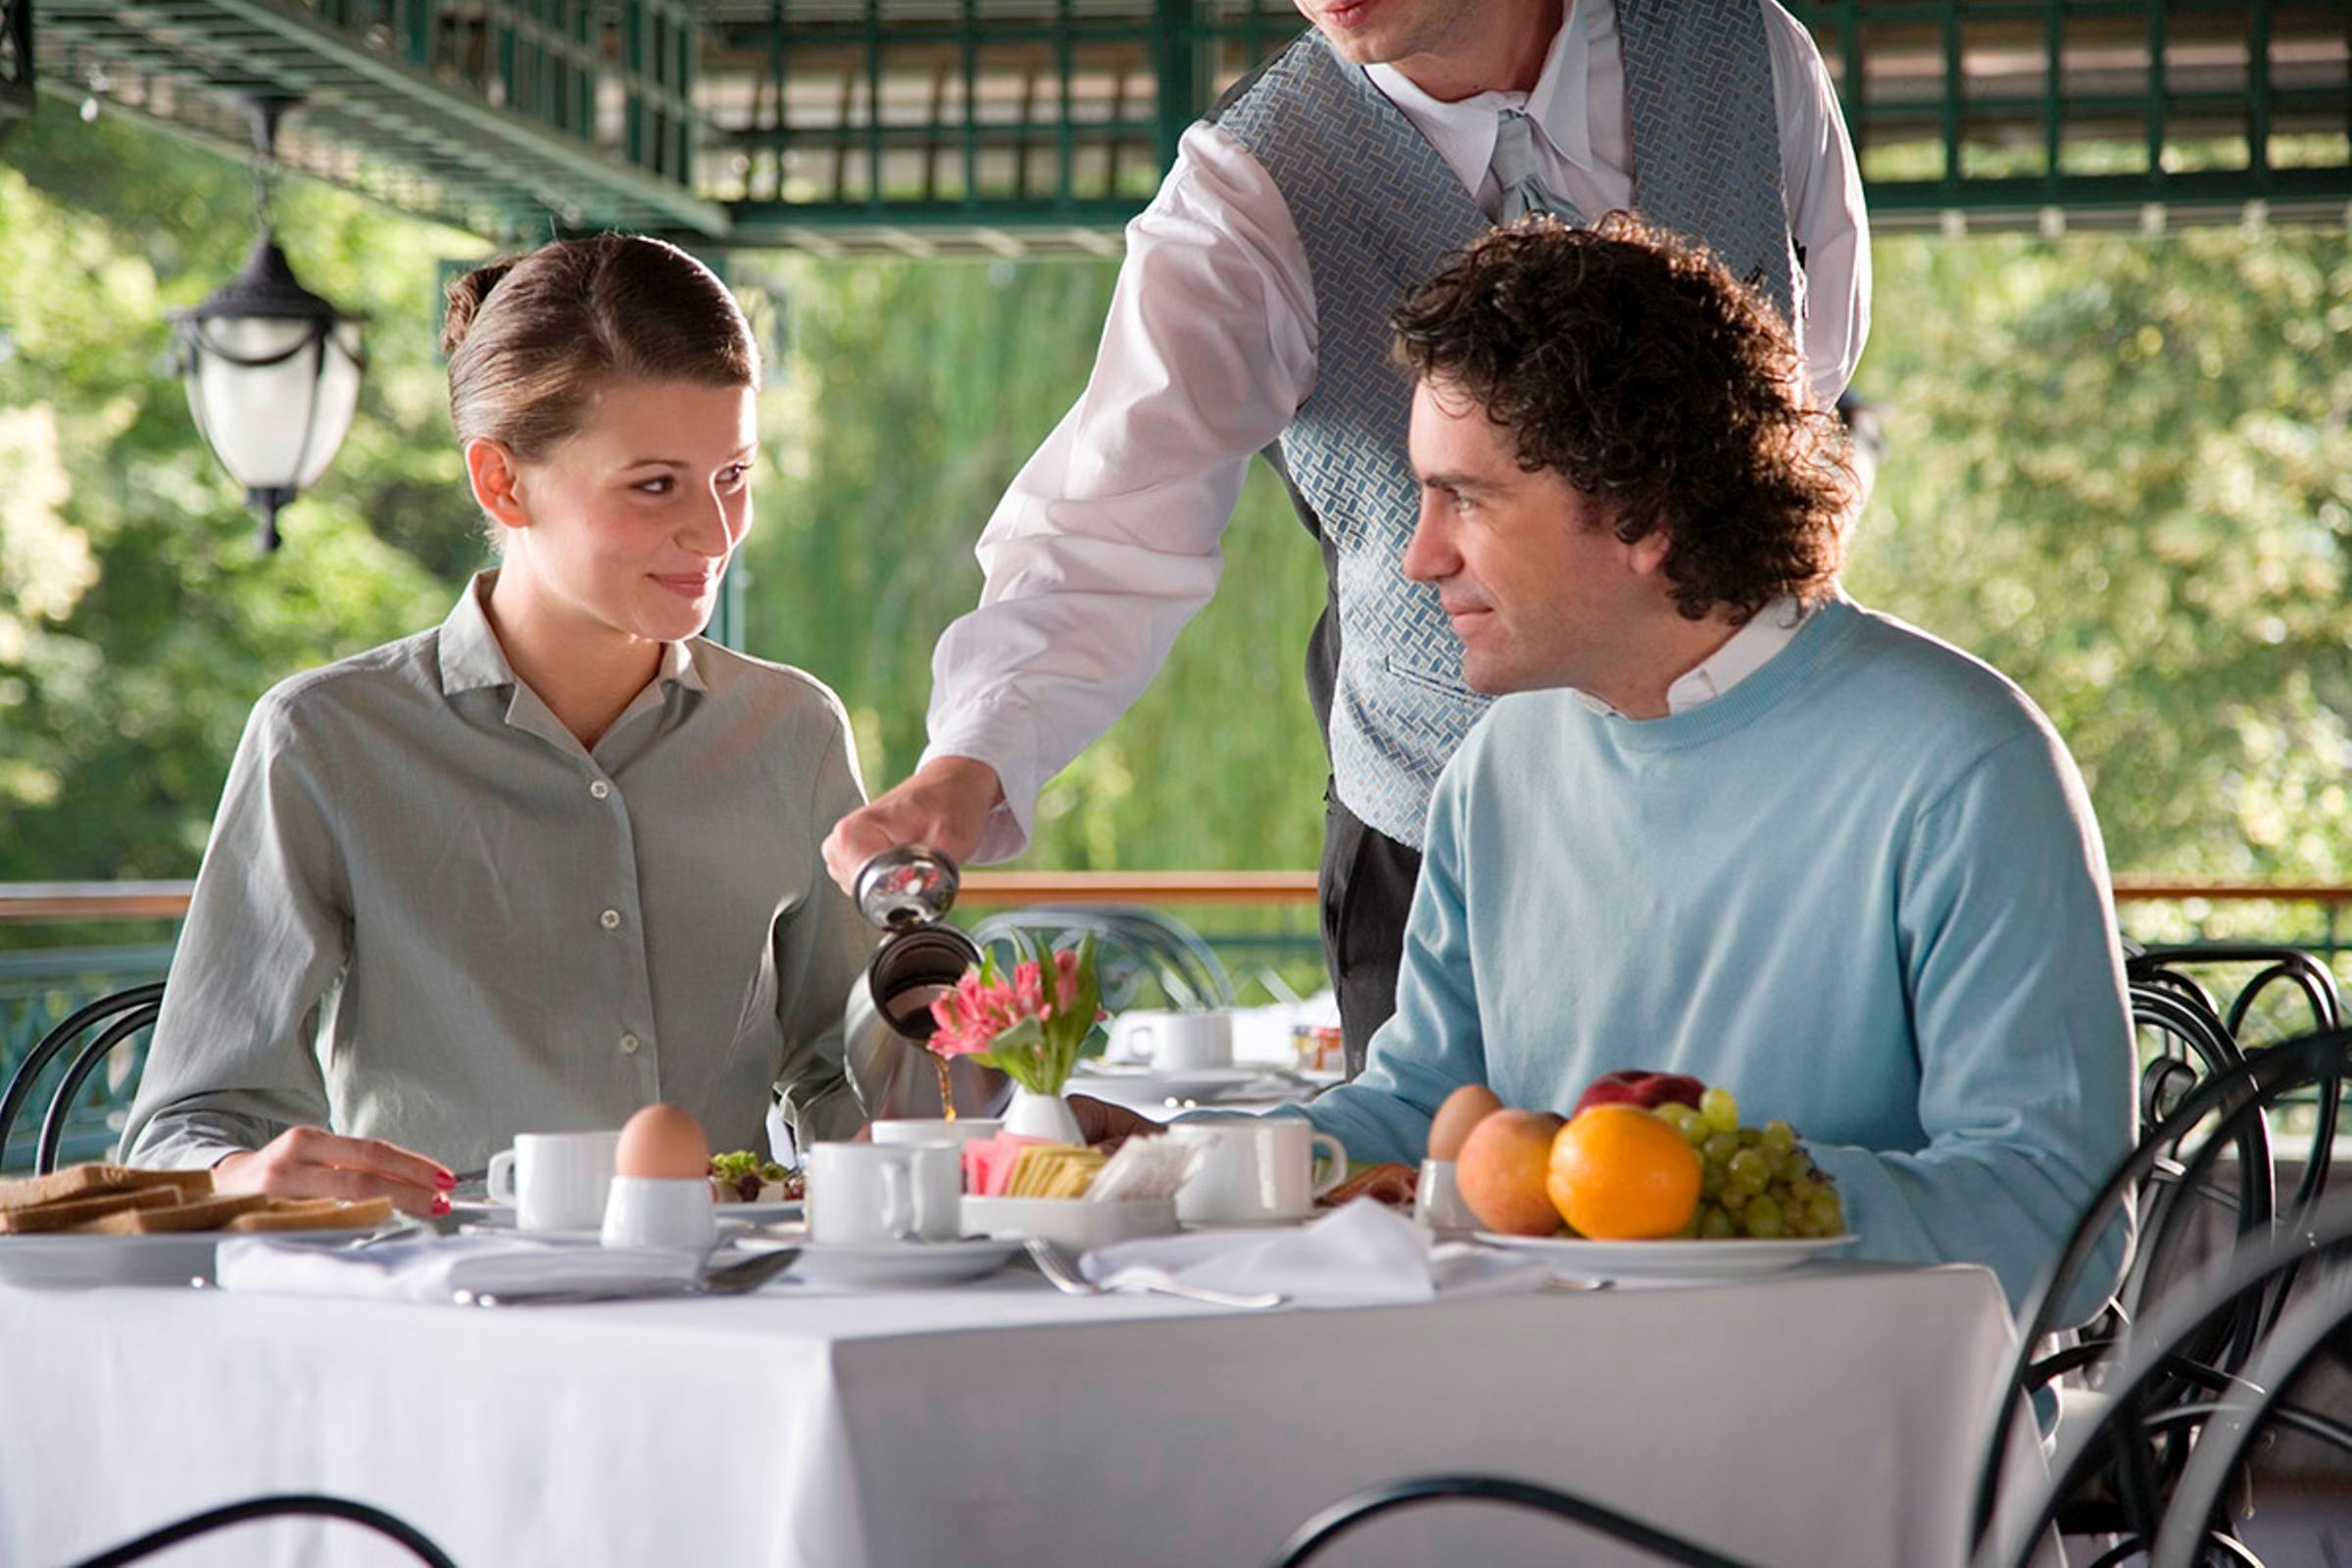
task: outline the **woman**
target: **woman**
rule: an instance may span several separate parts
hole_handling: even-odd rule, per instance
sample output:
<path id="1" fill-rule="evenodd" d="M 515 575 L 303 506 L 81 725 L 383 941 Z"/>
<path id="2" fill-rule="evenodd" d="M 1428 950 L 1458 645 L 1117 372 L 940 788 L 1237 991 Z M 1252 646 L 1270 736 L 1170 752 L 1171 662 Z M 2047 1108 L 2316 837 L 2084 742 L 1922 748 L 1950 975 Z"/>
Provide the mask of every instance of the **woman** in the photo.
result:
<path id="1" fill-rule="evenodd" d="M 480 268 L 450 285 L 445 329 L 453 425 L 501 564 L 476 576 L 443 625 L 284 682 L 261 700 L 239 747 L 197 885 L 123 1150 L 138 1163 L 212 1167 L 220 1190 L 352 1198 L 386 1195 L 410 1212 L 445 1212 L 454 1171 L 478 1169 L 516 1133 L 612 1127 L 657 1098 L 685 1104 L 721 1149 L 758 1146 L 772 1091 L 802 1139 L 844 1136 L 862 1121 L 838 1065 L 842 1008 L 872 937 L 821 865 L 822 830 L 862 798 L 841 704 L 814 678 L 703 641 L 721 576 L 751 524 L 759 355 L 739 308 L 708 269 L 662 241 L 607 233 Z"/>

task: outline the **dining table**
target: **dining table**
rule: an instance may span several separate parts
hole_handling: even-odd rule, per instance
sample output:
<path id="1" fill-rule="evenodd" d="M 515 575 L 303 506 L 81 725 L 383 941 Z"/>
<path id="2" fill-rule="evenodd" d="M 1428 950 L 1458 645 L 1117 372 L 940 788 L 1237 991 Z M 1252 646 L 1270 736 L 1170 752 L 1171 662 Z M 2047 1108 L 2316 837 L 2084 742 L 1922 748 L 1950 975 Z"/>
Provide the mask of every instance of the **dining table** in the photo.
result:
<path id="1" fill-rule="evenodd" d="M 1018 1256 L 985 1278 L 932 1289 L 823 1289 L 788 1277 L 745 1296 L 498 1307 L 149 1286 L 0 1286 L 0 1558 L 16 1568 L 61 1566 L 184 1514 L 265 1493 L 325 1492 L 390 1509 L 464 1564 L 696 1567 L 1268 1563 L 1304 1520 L 1360 1488 L 1427 1473 L 1491 1473 L 1561 1487 L 1751 1563 L 1815 1567 L 1961 1564 L 1968 1498 L 2015 1329 L 1988 1270 L 1819 1261 L 1767 1277 L 1688 1285 L 1531 1291 L 1369 1306 L 1241 1311 L 1153 1296 L 1058 1294 Z M 1647 1562 L 1552 1518 L 1490 1504 L 1446 1502 L 1383 1518 L 1340 1540 L 1320 1563 Z M 386 1541 L 340 1522 L 255 1523 L 176 1548 L 172 1564 L 394 1564 L 412 1560 Z M 2008 1464 L 2031 1477 L 2040 1460 L 2028 1421 Z"/>

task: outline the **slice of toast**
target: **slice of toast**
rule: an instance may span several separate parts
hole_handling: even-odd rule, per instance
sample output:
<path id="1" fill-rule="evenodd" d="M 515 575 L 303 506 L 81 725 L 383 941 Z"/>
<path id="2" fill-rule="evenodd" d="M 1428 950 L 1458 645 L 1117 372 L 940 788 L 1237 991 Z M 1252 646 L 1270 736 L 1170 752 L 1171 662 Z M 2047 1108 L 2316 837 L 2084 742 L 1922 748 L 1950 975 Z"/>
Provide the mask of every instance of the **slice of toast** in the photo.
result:
<path id="1" fill-rule="evenodd" d="M 209 1197 L 194 1202 L 168 1206 L 120 1210 L 85 1223 L 76 1229 L 80 1234 L 135 1235 L 218 1230 L 239 1215 L 264 1209 L 270 1200 L 262 1194 Z"/>
<path id="2" fill-rule="evenodd" d="M 53 1233 L 72 1230 L 89 1221 L 120 1212 L 143 1208 L 175 1206 L 177 1200 L 174 1190 L 165 1185 L 130 1191 L 101 1193 L 51 1202 L 35 1207 L 0 1211 L 0 1234 Z"/>
<path id="3" fill-rule="evenodd" d="M 241 1233 L 323 1229 L 349 1229 L 371 1228 L 391 1221 L 395 1207 L 387 1197 L 348 1202 L 335 1200 L 275 1200 L 267 1208 L 238 1215 L 227 1222 L 224 1230 Z"/>
<path id="4" fill-rule="evenodd" d="M 193 1200 L 214 1191 L 210 1169 L 178 1170 L 149 1169 L 103 1163 L 87 1163 L 68 1167 L 45 1175 L 0 1181 L 0 1214 L 104 1193 L 166 1187 L 177 1191 L 182 1200 Z"/>

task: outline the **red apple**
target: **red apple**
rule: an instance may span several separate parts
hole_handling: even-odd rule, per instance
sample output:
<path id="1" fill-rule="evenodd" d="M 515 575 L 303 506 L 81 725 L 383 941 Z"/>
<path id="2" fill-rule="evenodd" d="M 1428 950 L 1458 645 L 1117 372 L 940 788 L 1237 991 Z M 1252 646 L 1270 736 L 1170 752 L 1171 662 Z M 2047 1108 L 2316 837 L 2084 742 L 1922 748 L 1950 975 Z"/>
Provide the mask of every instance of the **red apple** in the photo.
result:
<path id="1" fill-rule="evenodd" d="M 1693 1077 L 1640 1069 L 1628 1069 L 1607 1073 L 1594 1080 L 1582 1094 L 1571 1116 L 1596 1104 L 1625 1103 L 1647 1109 L 1672 1101 L 1697 1110 L 1705 1086 Z"/>

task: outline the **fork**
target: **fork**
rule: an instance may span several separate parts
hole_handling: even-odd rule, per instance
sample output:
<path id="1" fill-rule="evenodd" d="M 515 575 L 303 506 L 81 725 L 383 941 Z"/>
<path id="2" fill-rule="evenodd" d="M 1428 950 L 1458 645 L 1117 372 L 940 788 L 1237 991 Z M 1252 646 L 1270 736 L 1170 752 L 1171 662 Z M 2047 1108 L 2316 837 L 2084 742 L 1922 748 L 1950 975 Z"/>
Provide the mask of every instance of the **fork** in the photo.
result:
<path id="1" fill-rule="evenodd" d="M 457 1291 L 452 1298 L 457 1304 L 487 1308 L 542 1304 L 564 1304 L 677 1296 L 730 1296 L 753 1292 L 789 1267 L 800 1255 L 800 1247 L 788 1247 L 766 1251 L 710 1271 L 694 1280 L 588 1288 L 512 1296 Z"/>
<path id="2" fill-rule="evenodd" d="M 1094 1297 L 1114 1294 L 1085 1277 L 1053 1244 L 1039 1237 L 1025 1240 L 1024 1248 L 1044 1277 L 1061 1293 L 1079 1297 Z M 1145 1283 L 1144 1290 L 1215 1305 L 1239 1309 L 1262 1309 L 1284 1305 L 1289 1298 L 1279 1293 L 1245 1295 L 1222 1292 L 1170 1281 Z"/>

